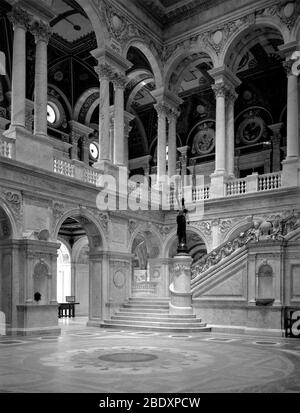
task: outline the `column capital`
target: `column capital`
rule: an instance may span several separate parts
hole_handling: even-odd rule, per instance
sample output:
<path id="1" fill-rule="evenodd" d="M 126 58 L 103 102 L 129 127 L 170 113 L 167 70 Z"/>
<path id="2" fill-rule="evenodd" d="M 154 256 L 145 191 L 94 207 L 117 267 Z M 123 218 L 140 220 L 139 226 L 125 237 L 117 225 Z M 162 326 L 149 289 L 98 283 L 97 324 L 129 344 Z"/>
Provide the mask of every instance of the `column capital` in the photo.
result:
<path id="1" fill-rule="evenodd" d="M 163 103 L 158 103 L 154 105 L 155 108 L 159 117 L 166 117 L 169 111 L 169 110 L 168 106 Z"/>
<path id="2" fill-rule="evenodd" d="M 178 117 L 180 116 L 180 112 L 177 108 L 173 107 L 169 107 L 168 110 L 167 114 L 167 118 L 169 123 L 176 122 Z"/>
<path id="3" fill-rule="evenodd" d="M 292 69 L 292 68 L 294 64 L 296 62 L 291 59 L 290 59 L 288 60 L 287 60 L 283 62 L 283 66 L 285 70 L 287 77 L 294 75 Z"/>
<path id="4" fill-rule="evenodd" d="M 222 82 L 212 85 L 212 90 L 214 91 L 215 95 L 216 98 L 220 97 L 224 97 L 225 98 L 230 90 L 228 86 L 223 82 Z"/>
<path id="5" fill-rule="evenodd" d="M 35 20 L 31 25 L 30 30 L 30 32 L 34 35 L 36 43 L 40 41 L 42 41 L 46 43 L 48 43 L 50 38 L 52 34 L 52 31 L 49 25 L 50 24 L 44 23 L 45 22 Z"/>
<path id="6" fill-rule="evenodd" d="M 30 17 L 28 13 L 25 10 L 18 6 L 14 6 L 16 7 L 13 7 L 12 11 L 7 14 L 7 16 L 10 21 L 13 25 L 14 29 L 16 27 L 20 27 L 26 30 L 29 28 L 30 24 Z"/>
<path id="7" fill-rule="evenodd" d="M 114 85 L 115 89 L 120 89 L 124 90 L 128 81 L 127 77 L 121 73 L 115 72 L 113 75 L 112 81 Z"/>
<path id="8" fill-rule="evenodd" d="M 106 63 L 99 63 L 98 66 L 95 66 L 94 69 L 98 75 L 100 80 L 103 79 L 109 80 L 109 81 L 113 80 L 114 76 L 113 68 L 109 65 Z"/>
<path id="9" fill-rule="evenodd" d="M 237 101 L 238 95 L 236 92 L 234 87 L 229 87 L 228 90 L 227 94 L 227 98 L 229 103 L 235 103 L 236 99 Z"/>

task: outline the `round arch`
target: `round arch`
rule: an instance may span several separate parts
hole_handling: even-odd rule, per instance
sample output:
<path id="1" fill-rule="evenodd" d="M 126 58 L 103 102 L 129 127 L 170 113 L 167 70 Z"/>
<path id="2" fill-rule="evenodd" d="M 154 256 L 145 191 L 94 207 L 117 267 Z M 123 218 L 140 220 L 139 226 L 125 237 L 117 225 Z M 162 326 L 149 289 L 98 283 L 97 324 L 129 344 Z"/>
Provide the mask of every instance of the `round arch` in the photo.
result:
<path id="1" fill-rule="evenodd" d="M 233 33 L 227 40 L 219 56 L 218 61 L 219 66 L 227 65 L 227 63 L 230 59 L 230 55 L 232 50 L 240 39 L 248 32 L 254 30 L 254 28 L 262 28 L 266 27 L 274 29 L 278 33 L 279 33 L 283 41 L 283 43 L 287 43 L 289 40 L 290 34 L 288 30 L 283 27 L 280 23 L 279 18 L 278 20 L 270 17 L 257 17 L 256 21 L 253 25 L 249 26 L 249 22 L 246 21 L 244 24 L 240 25 L 238 30 Z"/>
<path id="2" fill-rule="evenodd" d="M 108 251 L 108 246 L 106 238 L 104 232 L 95 216 L 88 211 L 77 208 L 65 212 L 56 224 L 52 233 L 51 237 L 55 242 L 59 238 L 58 234 L 61 227 L 64 222 L 67 218 L 71 218 L 78 219 L 82 226 L 85 230 L 88 238 L 91 249 L 97 249 L 101 248 L 102 251 Z"/>
<path id="3" fill-rule="evenodd" d="M 89 19 L 95 33 L 98 48 L 102 48 L 105 46 L 106 42 L 109 38 L 108 30 L 105 31 L 106 25 L 101 16 L 101 10 L 97 1 L 93 0 L 89 1 L 83 0 L 76 0 L 76 1 L 84 11 Z"/>
<path id="4" fill-rule="evenodd" d="M 163 258 L 169 258 L 169 253 L 173 243 L 177 236 L 177 230 L 175 227 L 170 233 L 164 242 L 163 246 L 162 253 Z M 190 225 L 187 228 L 187 232 L 190 232 L 197 235 L 199 237 L 200 237 L 205 245 L 208 254 L 210 251 L 210 243 L 205 235 L 201 230 L 197 228 Z"/>
<path id="5" fill-rule="evenodd" d="M 253 225 L 253 221 L 250 221 L 246 219 L 245 219 L 236 223 L 226 234 L 223 240 L 223 243 L 228 242 L 232 240 L 237 237 L 240 233 L 246 231 Z M 260 221 L 259 219 L 255 221 Z"/>
<path id="6" fill-rule="evenodd" d="M 125 47 L 124 46 L 123 53 L 123 57 L 126 58 L 128 52 L 130 48 L 130 47 L 134 47 L 138 49 L 144 54 L 148 61 L 152 69 L 152 70 L 154 77 L 156 88 L 157 89 L 163 87 L 163 79 L 161 67 L 160 67 L 158 62 L 159 62 L 158 56 L 155 56 L 149 47 L 138 39 L 131 39 Z"/>
<path id="7" fill-rule="evenodd" d="M 179 63 L 185 59 L 192 57 L 195 55 L 195 59 L 198 59 L 200 55 L 204 56 L 210 59 L 212 63 L 213 67 L 215 67 L 217 63 L 217 59 L 215 54 L 210 50 L 204 47 L 197 44 L 192 46 L 188 48 L 183 47 L 176 51 L 168 60 L 166 64 L 164 81 L 165 85 L 169 85 L 171 80 L 172 75 L 178 66 Z"/>
<path id="8" fill-rule="evenodd" d="M 0 198 L 0 208 L 4 211 L 5 215 L 6 215 L 11 227 L 11 238 L 16 239 L 20 237 L 21 235 L 21 229 L 17 224 L 13 213 L 5 201 Z"/>
<path id="9" fill-rule="evenodd" d="M 128 252 L 131 253 L 132 251 L 133 245 L 136 238 L 139 234 L 152 234 L 153 238 L 157 240 L 159 245 L 155 245 L 158 247 L 160 253 L 158 257 L 162 257 L 161 253 L 162 249 L 163 241 L 159 233 L 154 228 L 154 227 L 149 228 L 145 226 L 141 225 L 138 225 L 138 226 L 133 232 L 131 236 L 130 240 L 128 244 Z"/>
<path id="10" fill-rule="evenodd" d="M 79 120 L 79 115 L 81 110 L 83 106 L 91 96 L 98 96 L 95 100 L 91 102 L 91 106 L 95 105 L 94 109 L 99 105 L 99 88 L 89 88 L 80 96 L 75 105 L 73 117 L 74 120 L 77 121 Z M 90 108 L 86 111 L 89 112 Z M 86 122 L 87 114 L 86 116 L 85 120 Z"/>

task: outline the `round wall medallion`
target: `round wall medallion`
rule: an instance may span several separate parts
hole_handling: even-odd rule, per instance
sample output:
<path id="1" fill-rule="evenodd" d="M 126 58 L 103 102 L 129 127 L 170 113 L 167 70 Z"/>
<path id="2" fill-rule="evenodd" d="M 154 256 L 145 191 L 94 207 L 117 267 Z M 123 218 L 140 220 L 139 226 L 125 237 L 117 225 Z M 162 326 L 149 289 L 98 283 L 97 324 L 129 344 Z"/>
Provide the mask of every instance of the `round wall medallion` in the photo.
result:
<path id="1" fill-rule="evenodd" d="M 158 270 L 154 270 L 152 276 L 153 279 L 157 279 L 160 278 L 160 272 Z"/>
<path id="2" fill-rule="evenodd" d="M 125 277 L 124 273 L 120 270 L 119 270 L 114 273 L 113 281 L 114 285 L 118 288 L 123 288 L 125 284 Z"/>
<path id="3" fill-rule="evenodd" d="M 295 10 L 295 6 L 293 2 L 292 4 L 291 2 L 287 4 L 286 5 L 283 10 L 284 14 L 284 15 L 286 18 L 290 18 L 293 14 Z"/>
<path id="4" fill-rule="evenodd" d="M 222 31 L 219 30 L 217 31 L 213 34 L 213 40 L 215 44 L 220 44 L 220 42 L 221 42 L 223 38 L 223 34 Z"/>
<path id="5" fill-rule="evenodd" d="M 63 72 L 59 71 L 57 71 L 56 73 L 55 71 L 54 78 L 55 80 L 59 82 L 63 80 L 64 74 L 63 76 Z"/>
<path id="6" fill-rule="evenodd" d="M 195 134 L 193 144 L 192 153 L 195 154 L 206 154 L 210 153 L 213 149 L 215 145 L 215 133 L 214 129 L 210 128 L 203 128 L 205 129 L 201 129 Z"/>
<path id="7" fill-rule="evenodd" d="M 242 141 L 243 143 L 247 144 L 251 143 L 252 144 L 258 142 L 261 137 L 263 136 L 264 130 L 264 122 L 262 118 L 255 116 L 248 119 L 245 119 L 240 125 L 238 129 L 238 135 Z"/>

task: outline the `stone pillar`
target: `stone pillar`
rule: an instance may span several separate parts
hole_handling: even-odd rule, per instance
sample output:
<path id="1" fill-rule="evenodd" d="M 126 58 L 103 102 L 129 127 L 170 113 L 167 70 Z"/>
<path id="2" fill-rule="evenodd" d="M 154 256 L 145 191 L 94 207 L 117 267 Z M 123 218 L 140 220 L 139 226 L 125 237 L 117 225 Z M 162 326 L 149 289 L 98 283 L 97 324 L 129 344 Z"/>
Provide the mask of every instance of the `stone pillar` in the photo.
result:
<path id="1" fill-rule="evenodd" d="M 71 159 L 78 160 L 78 141 L 82 138 L 82 152 L 80 161 L 81 161 L 88 165 L 89 163 L 89 135 L 93 133 L 93 129 L 76 121 L 72 120 L 68 122 L 71 130 L 71 141 L 72 145 L 71 154 Z"/>
<path id="2" fill-rule="evenodd" d="M 78 160 L 78 142 L 80 138 L 80 134 L 79 136 L 76 132 L 72 131 L 70 135 L 72 147 L 71 150 L 71 159 L 74 160 Z"/>
<path id="3" fill-rule="evenodd" d="M 48 99 L 47 92 L 48 88 L 47 75 L 48 71 L 47 60 L 47 46 L 51 33 L 49 25 L 42 22 L 35 21 L 31 27 L 31 31 L 35 38 L 36 46 L 35 75 L 34 111 L 34 134 L 38 136 L 47 136 L 47 105 Z"/>
<path id="4" fill-rule="evenodd" d="M 293 73 L 292 68 L 293 64 L 295 63 L 294 60 L 289 60 L 285 62 L 285 68 L 287 73 L 288 81 L 287 111 L 287 155 L 286 160 L 295 160 L 299 158 L 299 122 L 298 115 L 299 108 L 298 85 L 298 77 Z"/>
<path id="5" fill-rule="evenodd" d="M 103 287 L 102 282 L 102 257 L 97 253 L 90 253 L 89 256 L 89 316 L 88 325 L 95 326 L 99 326 L 101 322 L 102 316 L 102 291 Z"/>
<path id="6" fill-rule="evenodd" d="M 234 166 L 235 158 L 235 141 L 234 118 L 234 105 L 236 100 L 238 96 L 235 92 L 233 88 L 228 92 L 227 98 L 226 109 L 226 164 L 227 174 L 229 178 L 235 178 L 235 164 Z"/>
<path id="7" fill-rule="evenodd" d="M 117 165 L 123 166 L 125 157 L 124 156 L 124 127 L 125 123 L 124 114 L 124 91 L 126 84 L 126 77 L 120 74 L 116 74 L 114 78 L 115 98 L 114 106 L 115 112 L 114 119 L 115 117 L 114 128 L 114 163 Z"/>
<path id="8" fill-rule="evenodd" d="M 169 304 L 169 314 L 177 314 L 184 315 L 193 314 L 192 302 L 191 283 L 191 271 L 192 257 L 187 254 L 179 254 L 174 256 L 173 263 L 173 279 L 170 285 L 171 300 Z"/>
<path id="9" fill-rule="evenodd" d="M 225 175 L 226 171 L 226 105 L 226 97 L 228 90 L 224 82 L 216 84 L 212 87 L 216 97 L 216 126 L 215 159 L 215 175 Z"/>
<path id="10" fill-rule="evenodd" d="M 273 135 L 271 139 L 272 141 L 272 172 L 277 172 L 281 170 L 280 151 L 281 136 L 282 137 L 281 131 L 283 127 L 283 123 L 276 123 L 278 124 L 269 125 L 269 129 L 271 130 Z"/>
<path id="11" fill-rule="evenodd" d="M 124 137 L 124 164 L 128 169 L 129 161 L 129 135 L 132 128 L 133 127 L 129 124 L 134 120 L 135 116 L 128 112 L 125 112 L 125 118 Z"/>
<path id="12" fill-rule="evenodd" d="M 167 137 L 166 128 L 167 126 L 166 121 L 167 107 L 160 103 L 154 106 L 156 110 L 158 115 L 158 124 L 157 147 L 157 165 L 158 183 L 166 176 L 166 135 Z"/>
<path id="13" fill-rule="evenodd" d="M 109 135 L 110 119 L 109 113 L 110 111 L 110 97 L 109 90 L 110 80 L 113 74 L 112 69 L 109 65 L 105 64 L 99 64 L 95 69 L 99 76 L 100 84 L 100 93 L 99 116 L 99 158 L 98 162 L 93 166 L 102 168 L 102 161 L 109 161 L 110 159 Z"/>
<path id="14" fill-rule="evenodd" d="M 14 7 L 12 11 L 8 15 L 9 20 L 12 22 L 14 31 L 13 52 L 12 82 L 12 104 L 11 123 L 11 127 L 20 126 L 25 127 L 26 78 L 26 31 L 29 26 L 29 16 L 27 12 L 18 7 Z"/>
<path id="15" fill-rule="evenodd" d="M 176 174 L 176 160 L 177 148 L 176 129 L 176 125 L 178 113 L 177 113 L 173 110 L 169 112 L 168 117 L 169 126 L 168 143 L 168 175 L 170 178 Z"/>
<path id="16" fill-rule="evenodd" d="M 88 136 L 83 136 L 82 139 L 82 145 L 83 143 L 82 152 L 83 150 L 82 156 L 82 160 L 85 164 L 89 165 L 89 140 Z"/>

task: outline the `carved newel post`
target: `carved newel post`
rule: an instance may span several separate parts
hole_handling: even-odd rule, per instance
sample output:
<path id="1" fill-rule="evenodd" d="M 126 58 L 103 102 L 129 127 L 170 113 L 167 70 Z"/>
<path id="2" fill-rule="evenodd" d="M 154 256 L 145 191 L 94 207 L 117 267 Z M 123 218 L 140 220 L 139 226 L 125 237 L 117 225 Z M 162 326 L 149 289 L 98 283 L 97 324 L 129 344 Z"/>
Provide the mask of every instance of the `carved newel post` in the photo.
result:
<path id="1" fill-rule="evenodd" d="M 181 314 L 185 315 L 193 313 L 191 287 L 191 271 L 192 257 L 188 254 L 188 250 L 186 244 L 186 216 L 187 210 L 185 209 L 183 203 L 183 207 L 177 217 L 177 230 L 178 242 L 177 253 L 173 259 L 173 278 L 169 288 L 171 295 L 171 300 L 169 304 L 169 314 Z"/>

